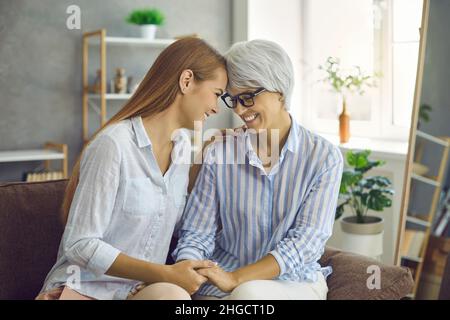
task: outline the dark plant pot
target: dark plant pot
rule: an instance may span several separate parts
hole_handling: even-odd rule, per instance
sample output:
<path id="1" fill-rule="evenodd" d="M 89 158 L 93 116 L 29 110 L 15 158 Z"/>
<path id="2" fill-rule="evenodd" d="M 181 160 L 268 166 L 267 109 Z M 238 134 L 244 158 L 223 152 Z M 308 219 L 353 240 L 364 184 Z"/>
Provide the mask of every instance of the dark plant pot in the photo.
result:
<path id="1" fill-rule="evenodd" d="M 341 225 L 342 231 L 347 233 L 356 234 L 367 235 L 378 234 L 382 232 L 384 228 L 384 219 L 379 217 L 373 216 L 364 216 L 364 223 L 357 223 L 357 216 L 348 216 L 341 219 Z"/>

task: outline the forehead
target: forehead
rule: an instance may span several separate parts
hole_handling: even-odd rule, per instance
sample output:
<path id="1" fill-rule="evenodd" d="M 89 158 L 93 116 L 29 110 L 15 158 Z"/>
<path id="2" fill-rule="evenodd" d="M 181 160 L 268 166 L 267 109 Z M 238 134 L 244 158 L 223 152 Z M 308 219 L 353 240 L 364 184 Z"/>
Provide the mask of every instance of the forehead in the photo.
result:
<path id="1" fill-rule="evenodd" d="M 228 90 L 227 90 L 230 95 L 235 96 L 244 93 L 253 92 L 257 89 L 253 88 L 243 88 L 231 87 L 233 88 L 228 88 Z"/>
<path id="2" fill-rule="evenodd" d="M 217 86 L 223 90 L 225 89 L 226 85 L 228 80 L 226 70 L 223 68 L 219 68 L 215 71 L 215 74 L 214 78 L 210 80 L 210 83 L 215 86 Z"/>

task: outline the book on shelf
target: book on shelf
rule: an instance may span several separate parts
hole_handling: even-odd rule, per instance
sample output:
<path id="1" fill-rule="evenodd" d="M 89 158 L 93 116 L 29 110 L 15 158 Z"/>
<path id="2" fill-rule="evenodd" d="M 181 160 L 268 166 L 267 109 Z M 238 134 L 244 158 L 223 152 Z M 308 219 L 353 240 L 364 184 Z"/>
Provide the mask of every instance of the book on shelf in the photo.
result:
<path id="1" fill-rule="evenodd" d="M 445 236 L 448 231 L 450 222 L 450 192 L 447 188 L 441 194 L 439 206 L 437 212 L 437 218 L 433 228 L 433 235 L 437 237 Z"/>
<path id="2" fill-rule="evenodd" d="M 407 229 L 405 231 L 403 240 L 401 248 L 401 255 L 403 256 L 414 257 L 419 257 L 422 248 L 423 242 L 425 236 L 425 232 L 423 231 Z"/>
<path id="3" fill-rule="evenodd" d="M 446 227 L 443 233 L 443 237 L 450 238 L 450 222 L 449 222 Z"/>
<path id="4" fill-rule="evenodd" d="M 47 171 L 45 172 L 28 172 L 24 174 L 24 181 L 29 182 L 47 181 L 54 180 L 59 180 L 64 178 L 63 172 L 59 171 Z"/>
<path id="5" fill-rule="evenodd" d="M 438 237 L 443 236 L 447 233 L 445 231 L 447 230 L 450 222 L 450 210 L 446 209 L 445 209 L 439 217 L 439 218 L 437 221 L 436 226 L 434 230 L 433 235 L 437 236 Z"/>

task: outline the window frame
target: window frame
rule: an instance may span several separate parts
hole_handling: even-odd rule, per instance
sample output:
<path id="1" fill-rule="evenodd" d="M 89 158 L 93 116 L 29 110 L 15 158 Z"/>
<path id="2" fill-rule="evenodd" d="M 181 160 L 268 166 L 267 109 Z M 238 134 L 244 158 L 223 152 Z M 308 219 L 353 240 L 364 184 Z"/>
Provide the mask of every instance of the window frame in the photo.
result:
<path id="1" fill-rule="evenodd" d="M 377 88 L 373 89 L 373 95 L 371 111 L 371 120 L 367 121 L 351 120 L 350 128 L 352 136 L 357 137 L 374 138 L 400 141 L 404 141 L 408 140 L 410 128 L 398 126 L 393 123 L 394 112 L 393 99 L 393 57 L 394 53 L 393 30 L 393 0 L 386 0 L 386 9 L 383 9 L 383 17 L 379 36 L 380 45 L 379 49 L 374 46 L 374 66 L 380 65 L 379 70 L 383 76 L 377 80 L 378 84 Z M 301 107 L 292 110 L 301 123 L 311 130 L 322 133 L 338 135 L 339 129 L 339 124 L 338 119 L 320 119 L 316 117 L 313 109 L 312 100 L 313 91 L 312 87 L 315 82 L 311 75 L 314 66 L 307 65 L 306 62 L 311 60 L 312 52 L 306 48 L 311 48 L 310 39 L 315 34 L 308 30 L 309 23 L 308 8 L 308 2 L 313 0 L 304 0 L 302 12 L 302 52 L 303 70 L 302 79 L 300 79 L 300 89 L 303 93 L 301 97 Z"/>

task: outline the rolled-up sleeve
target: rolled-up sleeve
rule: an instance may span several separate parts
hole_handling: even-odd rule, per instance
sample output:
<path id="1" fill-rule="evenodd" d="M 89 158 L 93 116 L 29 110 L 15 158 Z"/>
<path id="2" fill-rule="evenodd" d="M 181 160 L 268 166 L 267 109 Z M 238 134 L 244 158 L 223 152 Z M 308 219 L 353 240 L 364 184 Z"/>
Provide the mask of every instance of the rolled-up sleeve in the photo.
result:
<path id="1" fill-rule="evenodd" d="M 63 238 L 63 250 L 69 262 L 84 268 L 98 276 L 105 274 L 119 254 L 120 250 L 103 241 L 104 234 L 111 220 L 117 192 L 119 184 L 121 156 L 120 151 L 113 139 L 107 136 L 98 136 L 84 151 L 81 159 L 79 180 L 70 209 L 69 215 Z"/>
<path id="2" fill-rule="evenodd" d="M 184 260 L 199 260 L 208 259 L 213 253 L 215 245 L 215 239 L 218 222 L 218 210 L 216 188 L 216 176 L 214 172 L 214 167 L 211 163 L 213 162 L 213 149 L 211 145 L 207 150 L 205 156 L 205 161 L 203 164 L 194 187 L 190 195 L 186 205 L 178 235 L 179 239 L 176 249 L 173 251 L 172 256 L 175 261 Z"/>
<path id="3" fill-rule="evenodd" d="M 297 213 L 295 222 L 293 226 L 288 232 L 285 238 L 278 242 L 274 250 L 268 253 L 274 256 L 278 263 L 280 268 L 280 276 L 290 276 L 303 278 L 305 267 L 319 260 L 324 251 L 326 242 L 332 234 L 332 232 L 343 167 L 343 160 L 340 151 L 336 148 L 330 153 L 325 162 L 324 169 L 320 171 L 314 180 L 308 194 Z"/>

